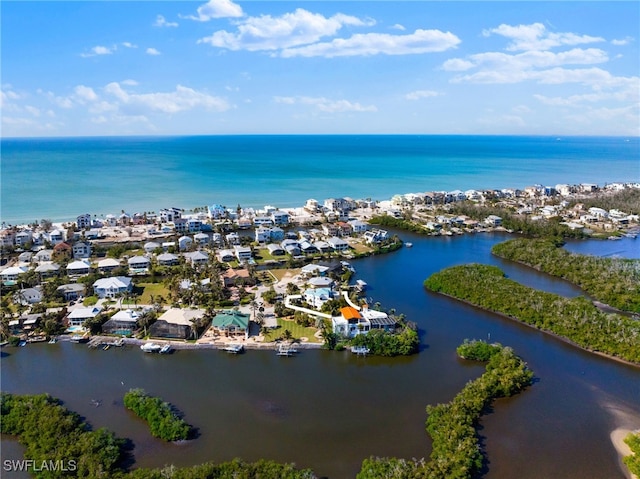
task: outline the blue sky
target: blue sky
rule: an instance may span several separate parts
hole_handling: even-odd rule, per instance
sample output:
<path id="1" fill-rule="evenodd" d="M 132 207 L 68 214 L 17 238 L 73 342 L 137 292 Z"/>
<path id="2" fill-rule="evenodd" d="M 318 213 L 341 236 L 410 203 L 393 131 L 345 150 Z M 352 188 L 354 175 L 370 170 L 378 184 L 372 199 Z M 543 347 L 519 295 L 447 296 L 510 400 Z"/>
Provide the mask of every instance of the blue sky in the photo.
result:
<path id="1" fill-rule="evenodd" d="M 4 0 L 0 5 L 2 34 L 1 65 L 2 136 L 50 136 L 345 133 L 605 135 L 640 135 L 640 61 L 639 42 L 640 6 L 639 2 L 528 2 L 312 1 L 286 2 L 213 0 L 207 2 L 167 1 L 40 2 Z"/>

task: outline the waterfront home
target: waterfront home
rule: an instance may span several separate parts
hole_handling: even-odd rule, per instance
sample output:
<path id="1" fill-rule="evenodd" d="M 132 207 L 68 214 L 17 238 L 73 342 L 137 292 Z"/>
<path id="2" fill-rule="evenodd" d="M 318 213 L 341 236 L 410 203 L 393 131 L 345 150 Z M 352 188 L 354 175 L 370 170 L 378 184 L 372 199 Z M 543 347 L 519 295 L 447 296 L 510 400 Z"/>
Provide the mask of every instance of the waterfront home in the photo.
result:
<path id="1" fill-rule="evenodd" d="M 269 217 L 263 216 L 258 216 L 253 219 L 253 225 L 256 226 L 273 226 L 274 224 L 273 220 Z"/>
<path id="2" fill-rule="evenodd" d="M 494 215 L 489 215 L 484 221 L 485 224 L 491 226 L 497 227 L 502 225 L 502 218 L 498 216 Z"/>
<path id="3" fill-rule="evenodd" d="M 311 263 L 306 265 L 301 268 L 300 274 L 305 277 L 321 276 L 325 276 L 327 272 L 330 268 L 327 266 L 320 265 Z"/>
<path id="4" fill-rule="evenodd" d="M 94 282 L 93 285 L 94 294 L 100 298 L 115 298 L 123 293 L 132 292 L 133 286 L 131 278 L 122 276 L 118 276 L 116 277 L 103 278 Z"/>
<path id="5" fill-rule="evenodd" d="M 33 288 L 25 288 L 18 291 L 14 294 L 14 300 L 15 302 L 25 306 L 36 304 L 42 301 L 43 297 L 41 286 L 37 286 Z"/>
<path id="6" fill-rule="evenodd" d="M 184 253 L 184 258 L 194 266 L 207 264 L 209 262 L 209 255 L 202 251 L 194 251 L 196 252 Z"/>
<path id="7" fill-rule="evenodd" d="M 377 329 L 381 329 L 386 331 L 391 332 L 395 331 L 397 324 L 396 320 L 388 316 L 388 314 L 384 312 L 370 309 L 365 306 L 360 312 L 363 319 L 369 322 L 370 330 Z"/>
<path id="8" fill-rule="evenodd" d="M 290 218 L 289 214 L 287 212 L 281 211 L 274 211 L 271 213 L 271 217 L 273 221 L 273 224 L 277 226 L 286 226 L 289 224 Z"/>
<path id="9" fill-rule="evenodd" d="M 220 262 L 229 262 L 234 260 L 235 258 L 233 250 L 227 249 L 223 249 L 218 252 L 218 258 Z"/>
<path id="10" fill-rule="evenodd" d="M 338 252 L 342 252 L 348 250 L 349 248 L 349 244 L 344 240 L 340 238 L 336 237 L 332 237 L 327 240 L 327 242 L 334 250 Z"/>
<path id="11" fill-rule="evenodd" d="M 188 232 L 188 223 L 186 218 L 178 218 L 173 221 L 173 226 L 176 233 L 181 233 L 183 234 Z"/>
<path id="12" fill-rule="evenodd" d="M 187 230 L 192 233 L 196 233 L 201 231 L 202 229 L 203 224 L 201 220 L 196 217 L 192 217 L 187 219 Z"/>
<path id="13" fill-rule="evenodd" d="M 102 332 L 106 334 L 112 334 L 126 336 L 130 336 L 137 328 L 137 322 L 141 315 L 136 311 L 132 309 L 125 309 L 117 312 L 106 322 L 102 326 Z"/>
<path id="14" fill-rule="evenodd" d="M 121 266 L 119 261 L 115 259 L 111 258 L 106 258 L 101 260 L 97 264 L 97 268 L 100 273 L 109 273 Z"/>
<path id="15" fill-rule="evenodd" d="M 59 275 L 60 266 L 58 264 L 50 262 L 42 263 L 35 268 L 35 272 L 39 275 L 41 280 Z"/>
<path id="16" fill-rule="evenodd" d="M 151 265 L 149 258 L 142 256 L 135 256 L 128 259 L 127 264 L 128 262 L 129 272 L 131 274 L 145 274 L 148 272 Z"/>
<path id="17" fill-rule="evenodd" d="M 332 288 L 335 283 L 334 279 L 324 276 L 317 276 L 309 279 L 307 282 L 311 288 Z"/>
<path id="18" fill-rule="evenodd" d="M 149 254 L 154 253 L 154 252 L 162 247 L 160 243 L 154 241 L 150 241 L 146 243 L 145 243 L 143 248 L 144 248 L 145 253 Z"/>
<path id="19" fill-rule="evenodd" d="M 85 259 L 90 257 L 92 249 L 90 243 L 80 241 L 75 243 L 72 247 L 72 252 L 73 258 L 78 259 Z"/>
<path id="20" fill-rule="evenodd" d="M 67 265 L 66 269 L 68 276 L 81 276 L 89 274 L 91 268 L 88 260 L 79 260 L 71 262 Z"/>
<path id="21" fill-rule="evenodd" d="M 81 283 L 72 283 L 59 286 L 56 290 L 57 294 L 62 296 L 65 301 L 74 301 L 84 296 L 85 292 L 85 285 Z"/>
<path id="22" fill-rule="evenodd" d="M 149 328 L 149 335 L 156 338 L 179 339 L 184 340 L 194 336 L 195 330 L 194 325 L 201 321 L 205 314 L 205 310 L 195 309 L 190 309 L 170 308 L 158 318 L 158 320 Z"/>
<path id="23" fill-rule="evenodd" d="M 25 266 L 30 264 L 32 262 L 33 258 L 33 252 L 31 251 L 23 251 L 18 257 L 18 261 L 19 265 Z"/>
<path id="24" fill-rule="evenodd" d="M 370 226 L 366 223 L 362 221 L 358 220 L 352 220 L 348 222 L 354 234 L 362 234 L 368 230 Z"/>
<path id="25" fill-rule="evenodd" d="M 222 244 L 222 235 L 219 233 L 213 233 L 211 236 L 211 241 L 214 245 L 218 245 L 218 246 Z"/>
<path id="26" fill-rule="evenodd" d="M 249 260 L 253 257 L 252 256 L 251 248 L 235 245 L 234 248 L 234 253 L 239 262 L 244 262 Z"/>
<path id="27" fill-rule="evenodd" d="M 311 254 L 318 253 L 318 248 L 313 244 L 307 240 L 302 240 L 300 243 L 300 249 L 302 253 L 307 254 Z"/>
<path id="28" fill-rule="evenodd" d="M 225 238 L 229 246 L 240 245 L 241 242 L 238 233 L 234 232 L 233 232 L 226 235 Z"/>
<path id="29" fill-rule="evenodd" d="M 362 317 L 362 316 L 358 310 L 349 306 L 347 306 L 340 309 L 340 316 L 332 317 L 332 332 L 341 336 L 352 338 L 360 334 L 366 334 L 370 329 L 370 321 Z"/>
<path id="30" fill-rule="evenodd" d="M 336 236 L 340 233 L 340 229 L 338 225 L 334 223 L 324 223 L 321 228 L 324 234 L 324 235 L 331 236 Z"/>
<path id="31" fill-rule="evenodd" d="M 178 256 L 171 253 L 165 253 L 158 255 L 156 258 L 158 265 L 163 266 L 174 266 L 179 264 L 179 258 Z"/>
<path id="32" fill-rule="evenodd" d="M 214 204 L 207 207 L 208 213 L 208 217 L 213 220 L 215 220 L 223 218 L 226 216 L 226 210 L 224 206 L 216 204 Z"/>
<path id="33" fill-rule="evenodd" d="M 260 227 L 255 229 L 255 241 L 258 243 L 264 243 L 269 242 L 271 241 L 270 228 Z"/>
<path id="34" fill-rule="evenodd" d="M 15 230 L 11 229 L 3 229 L 0 233 L 0 245 L 4 247 L 7 247 L 14 246 L 15 242 L 15 237 L 16 233 Z"/>
<path id="35" fill-rule="evenodd" d="M 160 217 L 160 221 L 164 223 L 169 222 L 173 222 L 177 219 L 180 219 L 182 216 L 182 210 L 178 208 L 172 207 L 173 208 L 162 209 L 159 213 Z"/>
<path id="36" fill-rule="evenodd" d="M 67 319 L 68 327 L 83 327 L 86 320 L 92 319 L 96 317 L 102 310 L 102 308 L 98 306 L 93 306 L 89 307 L 81 307 L 73 309 L 68 315 L 66 319 Z"/>
<path id="37" fill-rule="evenodd" d="M 236 337 L 244 337 L 244 339 L 248 339 L 249 335 L 249 328 L 250 316 L 235 310 L 225 310 L 215 316 L 212 321 L 211 328 L 215 334 L 231 338 Z"/>
<path id="38" fill-rule="evenodd" d="M 326 253 L 331 252 L 332 248 L 326 241 L 319 240 L 319 241 L 314 242 L 313 245 L 316 249 L 322 253 Z"/>
<path id="39" fill-rule="evenodd" d="M 385 230 L 375 228 L 365 232 L 363 236 L 366 242 L 370 244 L 380 243 L 388 238 L 388 232 Z"/>
<path id="40" fill-rule="evenodd" d="M 78 229 L 82 230 L 90 227 L 91 225 L 91 215 L 88 213 L 80 215 L 79 215 L 76 220 L 76 224 Z"/>
<path id="41" fill-rule="evenodd" d="M 589 214 L 598 218 L 604 219 L 609 217 L 609 212 L 601 208 L 596 207 L 592 207 L 588 209 Z"/>
<path id="42" fill-rule="evenodd" d="M 280 256 L 285 254 L 285 250 L 278 244 L 272 243 L 266 246 L 268 251 L 270 255 L 275 256 Z"/>
<path id="43" fill-rule="evenodd" d="M 175 250 L 176 246 L 176 244 L 174 241 L 171 241 L 167 242 L 163 242 L 161 245 L 163 251 L 167 252 L 171 250 Z"/>

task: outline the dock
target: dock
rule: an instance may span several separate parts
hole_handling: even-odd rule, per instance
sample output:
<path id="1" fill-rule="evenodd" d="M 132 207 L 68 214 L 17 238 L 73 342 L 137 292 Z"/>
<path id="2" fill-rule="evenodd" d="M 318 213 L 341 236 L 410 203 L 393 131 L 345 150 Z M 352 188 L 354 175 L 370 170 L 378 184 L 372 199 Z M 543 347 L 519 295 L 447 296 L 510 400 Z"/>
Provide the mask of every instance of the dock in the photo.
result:
<path id="1" fill-rule="evenodd" d="M 287 356 L 287 357 L 295 355 L 297 353 L 297 349 L 293 348 L 291 344 L 279 344 L 276 350 L 276 354 L 279 356 Z"/>
<path id="2" fill-rule="evenodd" d="M 109 339 L 102 337 L 94 337 L 88 342 L 87 347 L 93 349 L 101 347 L 102 349 L 106 350 L 113 346 L 115 347 L 119 347 L 123 346 L 124 342 L 123 338 L 113 339 Z"/>
<path id="3" fill-rule="evenodd" d="M 351 347 L 351 352 L 354 354 L 361 356 L 365 356 L 369 354 L 370 353 L 370 349 L 363 346 L 355 346 Z"/>

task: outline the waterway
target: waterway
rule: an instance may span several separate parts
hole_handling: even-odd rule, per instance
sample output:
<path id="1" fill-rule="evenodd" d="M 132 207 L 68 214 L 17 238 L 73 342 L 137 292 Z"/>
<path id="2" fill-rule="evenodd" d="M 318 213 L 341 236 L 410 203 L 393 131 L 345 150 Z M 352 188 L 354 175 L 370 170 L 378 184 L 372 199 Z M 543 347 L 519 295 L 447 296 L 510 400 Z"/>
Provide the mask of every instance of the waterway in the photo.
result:
<path id="1" fill-rule="evenodd" d="M 481 433 L 488 458 L 486 479 L 558 477 L 567 478 L 625 478 L 608 435 L 618 426 L 640 427 L 640 369 L 590 354 L 536 330 L 424 290 L 421 283 L 429 274 L 451 265 L 475 261 L 498 265 L 514 280 L 571 297 L 582 292 L 568 283 L 491 256 L 490 247 L 506 236 L 485 234 L 432 238 L 402 233 L 402 237 L 414 245 L 389 255 L 353 261 L 358 277 L 369 283 L 369 296 L 387 308 L 394 307 L 420 326 L 421 353 L 410 358 L 360 358 L 346 352 L 304 351 L 294 358 L 280 358 L 270 351 L 252 351 L 236 356 L 217 351 L 179 351 L 169 356 L 147 355 L 136 349 L 89 350 L 86 346 L 68 343 L 30 345 L 24 348 L 5 348 L 2 360 L 2 390 L 17 393 L 49 393 L 62 399 L 67 407 L 80 413 L 95 427 L 107 427 L 120 436 L 133 439 L 136 466 L 190 465 L 206 461 L 267 458 L 313 468 L 318 475 L 336 479 L 355 477 L 363 459 L 371 455 L 421 458 L 430 455 L 430 441 L 424 430 L 425 405 L 448 401 L 470 380 L 482 374 L 484 366 L 459 360 L 454 348 L 466 338 L 487 338 L 515 348 L 537 375 L 535 384 L 517 397 L 495 401 L 492 411 L 481 419 Z M 185 420 L 199 428 L 200 438 L 182 445 L 166 444 L 150 437 L 146 426 L 122 407 L 122 396 L 130 387 L 140 387 L 175 404 L 185 415 Z M 20 453 L 16 443 L 3 437 L 2 459 L 13 459 Z M 616 247 L 623 250 L 635 251 L 634 240 L 620 240 Z M 92 398 L 102 403 L 95 408 Z"/>

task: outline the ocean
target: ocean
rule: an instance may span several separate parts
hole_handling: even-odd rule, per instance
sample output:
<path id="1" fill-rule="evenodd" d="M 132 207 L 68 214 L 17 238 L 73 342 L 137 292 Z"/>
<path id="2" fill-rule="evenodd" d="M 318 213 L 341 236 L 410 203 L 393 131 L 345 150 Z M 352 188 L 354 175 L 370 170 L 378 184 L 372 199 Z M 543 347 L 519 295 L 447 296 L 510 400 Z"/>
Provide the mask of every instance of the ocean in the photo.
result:
<path id="1" fill-rule="evenodd" d="M 457 136 L 390 135 L 318 135 L 274 136 L 113 137 L 83 138 L 2 139 L 0 220 L 9 225 L 27 223 L 45 218 L 55 221 L 73 220 L 78 214 L 88 213 L 98 216 L 159 210 L 171 206 L 190 209 L 216 203 L 233 209 L 237 206 L 260 208 L 268 204 L 283 208 L 301 206 L 311 197 L 320 201 L 332 197 L 390 199 L 393 195 L 413 192 L 522 187 L 534 184 L 543 185 L 640 181 L 640 139 L 616 137 Z"/>

